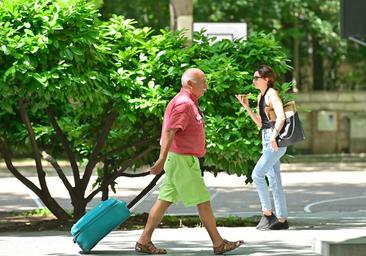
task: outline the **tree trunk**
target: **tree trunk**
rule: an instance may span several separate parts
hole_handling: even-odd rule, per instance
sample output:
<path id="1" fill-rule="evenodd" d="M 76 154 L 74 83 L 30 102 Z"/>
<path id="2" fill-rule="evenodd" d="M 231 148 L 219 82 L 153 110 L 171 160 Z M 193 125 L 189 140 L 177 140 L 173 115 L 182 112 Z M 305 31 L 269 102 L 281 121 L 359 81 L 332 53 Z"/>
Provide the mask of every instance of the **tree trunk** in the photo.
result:
<path id="1" fill-rule="evenodd" d="M 55 215 L 58 220 L 71 220 L 72 218 L 58 203 L 57 201 L 48 194 L 45 194 L 41 199 L 42 201 L 49 210 Z"/>
<path id="2" fill-rule="evenodd" d="M 71 217 L 52 197 L 49 191 L 45 177 L 47 175 L 44 171 L 42 166 L 40 152 L 36 140 L 35 136 L 28 114 L 26 108 L 27 103 L 26 103 L 25 99 L 19 99 L 20 114 L 23 122 L 27 130 L 29 138 L 31 143 L 33 155 L 36 163 L 37 174 L 39 182 L 41 187 L 40 191 L 34 191 L 39 197 L 45 205 L 58 219 L 63 220 L 67 220 L 71 218 Z"/>
<path id="3" fill-rule="evenodd" d="M 192 42 L 193 28 L 193 5 L 192 0 L 170 0 L 170 10 L 171 30 L 175 31 L 178 30 L 184 30 L 184 33 L 188 40 L 187 42 L 189 46 Z"/>
<path id="4" fill-rule="evenodd" d="M 321 51 L 318 38 L 314 37 L 313 38 L 313 89 L 316 90 L 323 90 L 324 87 L 323 86 L 324 81 L 323 80 L 323 58 L 320 51 Z"/>
<path id="5" fill-rule="evenodd" d="M 300 42 L 298 38 L 295 38 L 294 41 L 294 49 L 293 47 L 294 55 L 294 66 L 293 75 L 295 83 L 294 92 L 296 92 L 302 89 L 302 85 L 300 79 L 301 79 L 301 75 L 300 58 Z"/>
<path id="6" fill-rule="evenodd" d="M 93 170 L 99 159 L 99 154 L 101 151 L 105 143 L 112 126 L 118 115 L 117 111 L 113 110 L 112 110 L 106 118 L 106 119 L 99 135 L 96 143 L 90 156 L 88 160 L 88 164 L 86 165 L 82 181 L 81 190 L 85 191 L 90 180 L 91 175 Z"/>
<path id="7" fill-rule="evenodd" d="M 69 142 L 66 137 L 65 135 L 59 126 L 54 113 L 52 109 L 48 107 L 46 111 L 51 124 L 55 131 L 57 136 L 59 139 L 68 158 L 72 169 L 74 178 L 74 182 L 76 186 L 79 186 L 81 181 L 80 179 L 80 175 L 79 170 L 75 156 L 71 149 Z"/>
<path id="8" fill-rule="evenodd" d="M 72 218 L 71 217 L 67 212 L 63 210 L 60 206 L 51 196 L 40 189 L 32 182 L 24 176 L 16 169 L 12 163 L 11 156 L 10 152 L 5 142 L 0 137 L 0 151 L 3 157 L 7 167 L 10 172 L 20 181 L 28 188 L 36 194 L 42 201 L 45 205 L 54 215 L 54 216 L 60 220 L 69 220 Z"/>
<path id="9" fill-rule="evenodd" d="M 294 81 L 293 80 L 293 70 L 287 70 L 285 74 L 285 81 L 288 82 Z M 291 38 L 287 38 L 284 42 L 285 47 L 288 49 L 292 49 L 294 44 L 294 40 Z M 293 68 L 295 59 L 293 53 L 290 59 L 290 63 L 289 63 Z"/>
<path id="10" fill-rule="evenodd" d="M 79 196 L 77 197 L 72 199 L 73 211 L 73 218 L 75 222 L 77 221 L 85 214 L 86 210 L 87 200 Z"/>
<path id="11" fill-rule="evenodd" d="M 106 179 L 107 181 L 111 175 L 110 176 L 110 172 L 109 168 L 110 166 L 107 160 L 105 163 L 104 161 L 103 172 L 103 182 L 101 183 L 105 183 Z M 107 185 L 102 185 L 102 196 L 101 200 L 104 201 L 108 199 L 109 195 L 109 184 L 105 184 Z"/>

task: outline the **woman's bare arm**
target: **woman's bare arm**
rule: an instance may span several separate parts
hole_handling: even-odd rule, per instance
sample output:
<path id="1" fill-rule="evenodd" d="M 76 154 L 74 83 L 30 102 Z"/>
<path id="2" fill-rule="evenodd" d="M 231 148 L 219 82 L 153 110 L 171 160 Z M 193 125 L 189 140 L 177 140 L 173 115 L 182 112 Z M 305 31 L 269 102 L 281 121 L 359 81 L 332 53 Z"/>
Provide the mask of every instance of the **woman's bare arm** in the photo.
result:
<path id="1" fill-rule="evenodd" d="M 244 108 L 245 108 L 251 118 L 256 124 L 260 129 L 262 125 L 261 123 L 261 119 L 259 115 L 254 113 L 250 107 L 249 105 L 249 101 L 246 95 L 236 95 L 236 97 Z M 259 101 L 259 96 L 258 98 L 258 103 Z"/>
<path id="2" fill-rule="evenodd" d="M 284 124 L 285 120 L 285 114 L 283 109 L 283 105 L 281 100 L 277 93 L 274 89 L 272 89 L 268 91 L 269 93 L 269 97 L 270 103 L 272 106 L 276 115 L 276 119 L 273 132 L 271 136 L 271 141 L 275 141 L 277 136 L 278 136 L 279 132 L 282 128 Z"/>

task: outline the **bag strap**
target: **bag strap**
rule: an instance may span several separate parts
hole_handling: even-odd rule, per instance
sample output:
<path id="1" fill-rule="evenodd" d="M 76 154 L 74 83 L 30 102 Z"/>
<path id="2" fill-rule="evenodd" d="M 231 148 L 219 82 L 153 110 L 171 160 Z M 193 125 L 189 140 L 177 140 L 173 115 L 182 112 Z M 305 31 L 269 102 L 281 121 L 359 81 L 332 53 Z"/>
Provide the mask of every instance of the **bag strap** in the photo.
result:
<path id="1" fill-rule="evenodd" d="M 296 104 L 295 101 L 290 101 L 283 105 L 283 110 L 284 110 L 286 119 L 292 117 L 287 115 L 286 114 L 286 113 L 291 111 L 292 112 L 294 113 L 297 112 Z M 272 122 L 274 122 L 276 118 L 276 115 L 274 111 L 273 107 L 269 107 L 265 110 L 269 120 Z"/>
<path id="2" fill-rule="evenodd" d="M 157 183 L 162 176 L 164 175 L 165 171 L 163 170 L 162 172 L 155 176 L 148 186 L 143 189 L 127 206 L 127 208 L 131 211 L 136 207 L 147 197 L 153 192 L 153 188 L 155 188 Z"/>

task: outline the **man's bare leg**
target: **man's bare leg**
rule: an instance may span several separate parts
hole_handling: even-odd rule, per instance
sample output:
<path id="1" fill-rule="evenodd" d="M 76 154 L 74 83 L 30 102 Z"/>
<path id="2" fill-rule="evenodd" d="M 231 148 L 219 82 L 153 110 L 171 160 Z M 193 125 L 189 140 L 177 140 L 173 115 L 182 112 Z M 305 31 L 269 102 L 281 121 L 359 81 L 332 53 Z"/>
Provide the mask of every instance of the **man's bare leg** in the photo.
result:
<path id="1" fill-rule="evenodd" d="M 218 246 L 219 245 L 223 242 L 223 238 L 220 235 L 217 229 L 216 224 L 216 220 L 211 207 L 210 201 L 207 201 L 207 202 L 197 205 L 198 210 L 200 218 L 200 219 L 202 223 L 206 229 L 212 241 L 214 247 Z"/>
<path id="2" fill-rule="evenodd" d="M 165 212 L 171 204 L 171 202 L 163 201 L 158 199 L 155 203 L 151 209 L 149 213 L 148 219 L 143 232 L 138 241 L 138 243 L 146 245 L 147 244 L 151 241 L 151 238 L 153 233 L 155 229 L 161 221 L 163 217 Z"/>
<path id="3" fill-rule="evenodd" d="M 213 244 L 214 254 L 222 254 L 235 249 L 244 244 L 244 241 L 240 240 L 232 242 L 223 239 L 219 233 L 216 226 L 216 220 L 211 207 L 210 201 L 206 202 L 198 205 L 197 206 L 201 221 L 205 227 L 207 231 L 208 232 Z"/>

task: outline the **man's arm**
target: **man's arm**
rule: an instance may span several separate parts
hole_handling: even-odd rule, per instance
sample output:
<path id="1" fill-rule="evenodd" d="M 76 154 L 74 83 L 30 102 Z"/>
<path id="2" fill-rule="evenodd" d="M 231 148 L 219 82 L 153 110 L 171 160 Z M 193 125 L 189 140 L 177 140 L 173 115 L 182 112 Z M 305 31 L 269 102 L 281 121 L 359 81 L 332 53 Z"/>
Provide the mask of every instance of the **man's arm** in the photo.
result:
<path id="1" fill-rule="evenodd" d="M 150 169 L 150 173 L 155 174 L 159 174 L 163 169 L 166 158 L 174 138 L 175 134 L 178 130 L 179 129 L 172 128 L 174 129 L 169 129 L 163 132 L 162 137 L 161 146 L 159 158 L 155 163 Z"/>

